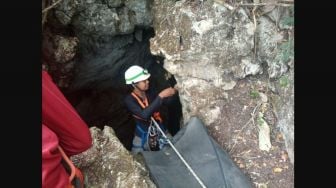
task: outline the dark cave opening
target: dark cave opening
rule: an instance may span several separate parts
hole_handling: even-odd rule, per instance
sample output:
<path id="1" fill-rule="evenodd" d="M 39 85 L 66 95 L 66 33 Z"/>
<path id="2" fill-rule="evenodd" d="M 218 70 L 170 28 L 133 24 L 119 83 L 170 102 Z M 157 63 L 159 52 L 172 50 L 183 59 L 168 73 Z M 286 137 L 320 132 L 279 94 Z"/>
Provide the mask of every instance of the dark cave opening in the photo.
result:
<path id="1" fill-rule="evenodd" d="M 78 40 L 86 42 L 80 42 L 79 51 L 76 58 L 74 75 L 72 83 L 69 88 L 64 90 L 64 94 L 76 109 L 83 119 L 90 127 L 95 126 L 101 129 L 106 125 L 113 128 L 118 138 L 126 149 L 130 150 L 132 146 L 132 141 L 135 128 L 135 123 L 132 116 L 127 110 L 123 103 L 123 99 L 127 93 L 127 88 L 124 79 L 124 73 L 127 68 L 133 65 L 139 65 L 147 69 L 151 73 L 150 82 L 150 87 L 155 93 L 159 93 L 162 89 L 173 86 L 177 83 L 173 75 L 163 68 L 164 57 L 151 55 L 149 39 L 154 36 L 154 28 L 137 28 L 134 34 L 126 36 L 114 36 L 110 41 L 99 44 L 91 44 L 84 38 Z M 181 126 L 182 114 L 182 108 L 178 94 L 173 96 L 170 104 L 161 106 L 160 112 L 167 126 L 170 133 L 174 135 L 178 132 Z M 96 46 L 93 51 L 92 46 Z"/>

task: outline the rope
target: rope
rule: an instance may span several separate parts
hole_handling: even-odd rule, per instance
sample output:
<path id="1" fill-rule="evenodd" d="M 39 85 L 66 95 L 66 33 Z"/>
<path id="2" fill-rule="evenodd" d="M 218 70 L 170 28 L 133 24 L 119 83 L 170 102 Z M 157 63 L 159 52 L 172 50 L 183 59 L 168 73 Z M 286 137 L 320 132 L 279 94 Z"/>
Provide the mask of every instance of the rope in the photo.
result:
<path id="1" fill-rule="evenodd" d="M 152 122 L 154 122 L 154 123 L 157 128 L 161 133 L 165 139 L 166 139 L 168 143 L 173 149 L 178 156 L 182 161 L 187 168 L 192 174 L 201 186 L 202 188 L 206 188 L 206 187 L 202 181 L 200 179 L 189 165 L 181 155 L 171 142 L 167 137 L 153 117 L 151 117 Z"/>

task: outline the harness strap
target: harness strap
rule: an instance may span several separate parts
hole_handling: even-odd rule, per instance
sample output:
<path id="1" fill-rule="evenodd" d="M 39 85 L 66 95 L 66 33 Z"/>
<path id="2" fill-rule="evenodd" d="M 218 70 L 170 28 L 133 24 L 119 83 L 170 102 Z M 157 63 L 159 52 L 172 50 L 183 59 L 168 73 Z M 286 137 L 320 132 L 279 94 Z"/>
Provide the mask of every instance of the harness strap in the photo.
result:
<path id="1" fill-rule="evenodd" d="M 58 147 L 58 148 L 61 154 L 63 159 L 70 169 L 69 183 L 67 187 L 68 188 L 74 188 L 78 186 L 78 188 L 84 188 L 84 183 L 83 185 L 84 179 L 83 174 L 81 172 L 78 168 L 76 168 L 72 162 L 65 153 L 63 149 L 59 146 Z M 81 182 L 75 182 L 75 185 L 72 184 L 73 181 L 76 177 L 80 179 L 78 180 Z"/>
<path id="2" fill-rule="evenodd" d="M 145 150 L 144 146 L 145 144 L 148 140 L 149 134 L 150 134 L 149 132 L 151 131 L 147 130 L 148 131 L 143 130 L 139 124 L 136 124 L 136 133 L 141 139 L 141 145 L 134 145 L 133 143 L 133 147 L 138 148 L 143 148 Z M 149 130 L 151 126 L 149 126 L 148 128 Z"/>
<path id="3" fill-rule="evenodd" d="M 141 145 L 134 145 L 133 143 L 133 147 L 137 148 L 141 148 L 145 149 L 144 146 L 147 141 L 149 136 L 153 136 L 155 134 L 154 129 L 155 127 L 152 125 L 151 124 L 148 128 L 148 130 L 144 130 L 140 127 L 142 126 L 138 124 L 136 124 L 136 133 L 141 139 Z M 165 131 L 166 130 L 162 124 L 160 124 L 160 128 Z"/>
<path id="4" fill-rule="evenodd" d="M 137 101 L 143 109 L 147 107 L 148 107 L 149 103 L 148 102 L 147 96 L 146 96 L 144 101 L 143 101 L 133 92 L 131 93 L 132 95 Z M 161 116 L 159 112 L 154 112 L 153 115 L 153 117 L 161 123 L 163 122 Z M 146 120 L 134 114 L 133 115 L 134 117 L 138 119 L 144 120 L 145 121 L 149 121 L 147 120 Z"/>

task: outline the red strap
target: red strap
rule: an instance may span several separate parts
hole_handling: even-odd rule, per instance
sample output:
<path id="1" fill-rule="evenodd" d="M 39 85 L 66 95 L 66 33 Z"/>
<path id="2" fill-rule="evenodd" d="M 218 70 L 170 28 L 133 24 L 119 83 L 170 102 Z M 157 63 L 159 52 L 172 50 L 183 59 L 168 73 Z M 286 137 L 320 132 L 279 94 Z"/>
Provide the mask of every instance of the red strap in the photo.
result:
<path id="1" fill-rule="evenodd" d="M 73 187 L 72 182 L 75 177 L 79 178 L 79 179 L 81 183 L 80 187 L 83 188 L 84 184 L 84 179 L 83 175 L 79 169 L 75 167 L 71 160 L 68 157 L 60 146 L 58 146 L 58 148 L 61 154 L 63 159 L 67 164 L 70 168 L 71 172 L 69 179 L 69 183 L 67 187 L 68 188 L 74 188 L 74 185 Z"/>
<path id="2" fill-rule="evenodd" d="M 159 123 L 162 123 L 162 119 L 159 112 L 156 112 L 153 114 L 154 118 L 155 119 L 159 121 L 161 122 Z"/>

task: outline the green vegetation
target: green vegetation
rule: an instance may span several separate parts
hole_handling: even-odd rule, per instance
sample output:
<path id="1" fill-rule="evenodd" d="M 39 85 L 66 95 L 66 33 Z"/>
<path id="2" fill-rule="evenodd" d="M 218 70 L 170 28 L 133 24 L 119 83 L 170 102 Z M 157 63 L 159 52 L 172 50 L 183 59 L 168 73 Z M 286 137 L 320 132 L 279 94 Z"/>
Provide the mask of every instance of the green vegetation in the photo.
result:
<path id="1" fill-rule="evenodd" d="M 289 61 L 294 58 L 294 38 L 289 36 L 288 40 L 284 42 L 279 45 L 280 51 L 280 55 L 276 58 L 280 58 L 280 59 L 283 63 L 287 63 Z M 280 22 L 285 26 L 290 26 L 288 27 L 293 28 L 294 26 L 294 7 L 290 7 L 289 9 L 290 11 L 289 16 L 284 17 Z"/>
<path id="2" fill-rule="evenodd" d="M 285 42 L 280 45 L 280 50 L 281 52 L 280 57 L 283 63 L 287 63 L 289 60 L 294 58 L 294 41 L 291 37 L 289 40 Z"/>
<path id="3" fill-rule="evenodd" d="M 288 76 L 284 76 L 286 75 L 282 76 L 281 76 L 279 80 L 279 82 L 280 86 L 284 88 L 288 87 L 289 83 L 289 79 Z"/>
<path id="4" fill-rule="evenodd" d="M 250 97 L 254 99 L 258 98 L 260 96 L 258 91 L 254 89 L 253 88 L 250 92 Z"/>
<path id="5" fill-rule="evenodd" d="M 290 6 L 292 7 L 289 7 L 289 9 L 290 13 L 289 11 L 290 16 L 287 16 L 282 19 L 281 22 L 283 25 L 293 27 L 294 25 L 294 6 Z"/>
<path id="6" fill-rule="evenodd" d="M 281 22 L 283 25 L 293 27 L 294 25 L 294 17 L 285 17 Z"/>
<path id="7" fill-rule="evenodd" d="M 257 119 L 257 124 L 260 126 L 262 126 L 264 122 L 263 118 L 261 117 L 263 116 L 258 116 Z"/>

